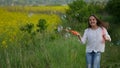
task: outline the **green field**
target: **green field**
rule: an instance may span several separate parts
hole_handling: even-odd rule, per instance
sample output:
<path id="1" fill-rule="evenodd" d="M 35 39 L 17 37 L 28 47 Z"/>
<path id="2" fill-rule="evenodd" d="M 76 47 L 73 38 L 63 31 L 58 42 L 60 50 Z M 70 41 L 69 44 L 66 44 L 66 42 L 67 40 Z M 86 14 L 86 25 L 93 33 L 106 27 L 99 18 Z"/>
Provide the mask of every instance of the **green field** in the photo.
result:
<path id="1" fill-rule="evenodd" d="M 83 45 L 79 42 L 77 37 L 72 35 L 68 38 L 65 38 L 64 34 L 65 33 L 61 34 L 53 31 L 57 28 L 58 25 L 62 23 L 60 16 L 65 13 L 65 12 L 68 8 L 68 6 L 49 6 L 31 7 L 22 7 L 16 6 L 18 7 L 0 7 L 0 31 L 0 68 L 85 68 L 86 65 L 85 60 L 85 45 Z M 107 41 L 106 49 L 105 53 L 102 54 L 102 59 L 101 64 L 102 68 L 119 68 L 120 64 L 120 57 L 119 59 L 120 54 L 119 53 L 118 54 L 120 46 L 113 46 L 109 43 Z M 27 23 L 32 23 L 35 25 L 36 25 L 37 24 L 39 19 L 45 19 L 47 22 L 48 27 L 47 30 L 49 32 L 41 33 L 36 33 L 36 35 L 32 35 L 29 33 L 20 31 L 20 27 L 25 25 Z M 35 26 L 34 29 L 34 31 L 37 27 Z"/>

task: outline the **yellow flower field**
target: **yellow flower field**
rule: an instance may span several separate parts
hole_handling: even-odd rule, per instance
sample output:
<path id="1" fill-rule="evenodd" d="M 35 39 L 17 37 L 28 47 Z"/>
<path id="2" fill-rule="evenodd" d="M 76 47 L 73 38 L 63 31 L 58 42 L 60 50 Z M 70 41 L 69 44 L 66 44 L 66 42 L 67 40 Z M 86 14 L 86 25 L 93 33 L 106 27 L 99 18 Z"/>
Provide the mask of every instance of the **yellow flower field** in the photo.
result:
<path id="1" fill-rule="evenodd" d="M 1 34 L 8 31 L 19 31 L 19 27 L 27 23 L 34 23 L 34 24 L 38 23 L 39 18 L 40 19 L 44 19 L 46 20 L 48 25 L 49 25 L 48 29 L 51 30 L 52 30 L 54 26 L 54 29 L 56 25 L 60 23 L 61 23 L 60 18 L 57 14 L 52 14 L 51 12 L 56 12 L 54 11 L 58 12 L 58 11 L 62 13 L 65 13 L 65 10 L 69 7 L 63 6 L 48 6 L 32 7 L 17 7 L 13 6 L 15 7 L 0 7 L 0 14 L 1 12 L 0 17 L 0 25 L 1 23 L 0 28 L 0 34 Z M 47 12 L 50 11 L 50 13 L 49 14 L 41 13 L 42 12 Z"/>
<path id="2" fill-rule="evenodd" d="M 33 6 L 35 7 L 30 6 L 32 7 L 28 6 L 30 7 L 26 6 L 22 7 L 18 6 L 11 6 L 13 7 L 9 6 L 11 7 L 0 7 L 0 14 L 1 12 L 0 17 L 0 39 L 1 37 L 0 41 L 1 47 L 7 47 L 7 45 L 9 42 L 13 42 L 16 43 L 14 42 L 16 37 L 17 36 L 21 35 L 18 33 L 22 32 L 20 31 L 20 27 L 25 25 L 27 23 L 33 23 L 36 29 L 36 24 L 38 23 L 39 19 L 45 19 L 47 22 L 48 28 L 47 26 L 47 31 L 51 31 L 50 32 L 54 30 L 57 26 L 57 25 L 61 23 L 61 21 L 60 16 L 56 13 L 54 12 L 63 13 L 61 14 L 65 13 L 65 10 L 69 8 L 66 6 L 38 6 L 40 7 L 35 6 L 37 7 Z"/>

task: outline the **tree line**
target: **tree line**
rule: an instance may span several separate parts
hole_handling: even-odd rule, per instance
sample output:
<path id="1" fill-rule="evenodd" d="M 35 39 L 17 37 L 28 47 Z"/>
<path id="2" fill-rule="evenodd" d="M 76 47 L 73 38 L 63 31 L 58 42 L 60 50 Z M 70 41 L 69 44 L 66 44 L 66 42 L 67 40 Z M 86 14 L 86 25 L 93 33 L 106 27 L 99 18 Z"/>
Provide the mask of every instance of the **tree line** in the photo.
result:
<path id="1" fill-rule="evenodd" d="M 3 6 L 14 6 L 18 5 L 27 6 L 33 6 L 46 5 L 59 5 L 63 4 L 63 5 L 71 2 L 75 0 L 0 0 L 0 5 Z"/>
<path id="2" fill-rule="evenodd" d="M 25 6 L 33 6 L 46 5 L 65 5 L 69 3 L 73 3 L 72 2 L 77 0 L 0 0 L 0 6 L 14 6 L 18 5 Z M 105 3 L 109 0 L 83 0 L 86 2 L 98 2 L 99 1 L 101 3 Z"/>

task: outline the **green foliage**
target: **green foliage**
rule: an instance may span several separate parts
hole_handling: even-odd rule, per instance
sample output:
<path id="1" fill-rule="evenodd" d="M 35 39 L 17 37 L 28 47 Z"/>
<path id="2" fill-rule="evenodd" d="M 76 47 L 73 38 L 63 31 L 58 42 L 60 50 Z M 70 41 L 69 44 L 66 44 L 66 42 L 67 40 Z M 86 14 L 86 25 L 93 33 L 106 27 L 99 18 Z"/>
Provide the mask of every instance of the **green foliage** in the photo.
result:
<path id="1" fill-rule="evenodd" d="M 46 22 L 47 23 L 45 19 L 40 19 L 37 25 L 38 29 L 37 31 L 40 32 L 42 32 L 46 30 L 47 28 Z"/>
<path id="2" fill-rule="evenodd" d="M 86 25 L 85 25 L 88 21 L 88 17 L 93 14 L 97 14 L 99 12 L 100 14 L 101 9 L 102 9 L 99 5 L 91 3 L 86 3 L 85 1 L 81 0 L 77 0 L 72 3 L 68 4 L 68 5 L 70 9 L 68 10 L 67 10 L 66 14 L 68 22 L 66 22 L 70 24 L 70 27 L 75 28 L 77 30 L 83 29 L 88 26 Z M 73 26 L 75 27 L 72 27 Z M 86 27 L 83 27 L 84 26 Z M 78 29 L 79 28 L 81 29 Z"/>
<path id="3" fill-rule="evenodd" d="M 31 33 L 34 26 L 34 24 L 32 23 L 27 23 L 26 25 L 21 27 L 20 29 L 21 31 L 25 31 L 29 33 Z"/>
<path id="4" fill-rule="evenodd" d="M 71 21 L 75 19 L 76 19 L 81 22 L 83 21 L 87 14 L 87 11 L 86 13 L 88 5 L 83 1 L 81 0 L 77 0 L 72 3 L 68 4 L 70 8 L 67 12 L 67 15 L 71 17 L 70 19 Z"/>
<path id="5" fill-rule="evenodd" d="M 47 23 L 45 19 L 40 19 L 37 24 L 36 26 L 39 28 L 35 31 L 40 32 L 42 32 L 46 30 L 47 28 L 47 24 L 46 26 Z M 21 27 L 20 28 L 21 31 L 27 31 L 25 32 L 31 33 L 33 30 L 34 28 L 35 30 L 34 25 L 33 23 L 27 23 L 27 24 Z"/>
<path id="6" fill-rule="evenodd" d="M 109 0 L 106 6 L 106 9 L 108 13 L 112 15 L 119 21 L 120 21 L 120 1 L 118 0 Z"/>
<path id="7" fill-rule="evenodd" d="M 111 24 L 111 28 L 110 31 L 111 29 L 111 34 L 112 40 L 115 45 L 120 45 L 120 32 L 119 34 L 120 30 L 120 26 L 119 28 L 120 20 L 120 1 L 118 0 L 109 0 L 105 8 L 105 10 L 110 14 L 108 15 L 112 16 L 111 20 L 109 20 Z M 114 28 L 114 29 L 113 30 L 113 28 Z"/>

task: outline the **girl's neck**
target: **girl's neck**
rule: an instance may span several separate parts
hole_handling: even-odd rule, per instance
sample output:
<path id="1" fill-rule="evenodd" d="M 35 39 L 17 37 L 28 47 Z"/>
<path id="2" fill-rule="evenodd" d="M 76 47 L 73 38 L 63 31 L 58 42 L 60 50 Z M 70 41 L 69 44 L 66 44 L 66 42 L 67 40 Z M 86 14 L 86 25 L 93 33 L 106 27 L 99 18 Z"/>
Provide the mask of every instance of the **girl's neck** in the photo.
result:
<path id="1" fill-rule="evenodd" d="M 92 27 L 90 28 L 94 30 L 98 28 L 98 26 L 92 26 Z"/>

